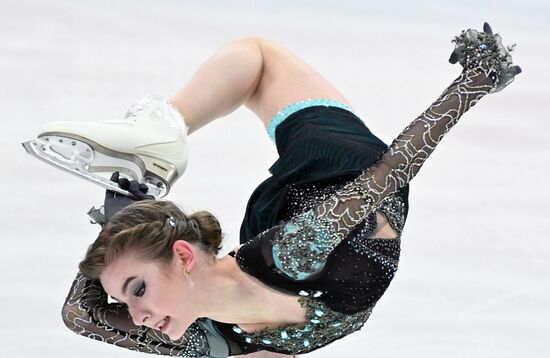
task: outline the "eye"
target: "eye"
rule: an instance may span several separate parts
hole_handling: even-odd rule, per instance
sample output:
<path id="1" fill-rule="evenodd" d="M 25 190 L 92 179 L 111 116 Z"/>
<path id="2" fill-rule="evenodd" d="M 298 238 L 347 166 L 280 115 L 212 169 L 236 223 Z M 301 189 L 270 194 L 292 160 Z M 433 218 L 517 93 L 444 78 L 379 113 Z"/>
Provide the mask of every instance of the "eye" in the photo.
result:
<path id="1" fill-rule="evenodd" d="M 145 292 L 146 286 L 145 282 L 144 281 L 134 293 L 135 296 L 139 297 L 143 296 Z"/>

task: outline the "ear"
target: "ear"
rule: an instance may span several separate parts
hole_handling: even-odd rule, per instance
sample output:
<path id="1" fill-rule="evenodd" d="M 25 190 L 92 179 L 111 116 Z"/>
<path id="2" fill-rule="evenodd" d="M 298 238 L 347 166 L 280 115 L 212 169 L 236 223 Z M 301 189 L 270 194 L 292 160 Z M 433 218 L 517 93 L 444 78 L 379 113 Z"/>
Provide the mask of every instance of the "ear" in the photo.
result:
<path id="1" fill-rule="evenodd" d="M 178 240 L 173 243 L 172 250 L 174 255 L 174 259 L 181 268 L 185 270 L 190 273 L 193 268 L 196 261 L 196 249 L 188 242 L 184 240 Z"/>

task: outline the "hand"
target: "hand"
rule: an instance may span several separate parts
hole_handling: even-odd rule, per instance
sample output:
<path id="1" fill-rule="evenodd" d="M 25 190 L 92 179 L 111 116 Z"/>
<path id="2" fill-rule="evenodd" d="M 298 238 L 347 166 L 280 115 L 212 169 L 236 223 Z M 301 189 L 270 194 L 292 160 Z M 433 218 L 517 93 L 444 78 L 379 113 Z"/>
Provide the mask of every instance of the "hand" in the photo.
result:
<path id="1" fill-rule="evenodd" d="M 129 181 L 128 179 L 119 177 L 119 172 L 117 171 L 112 174 L 110 180 L 119 184 L 119 187 L 131 193 L 133 197 L 129 197 L 107 189 L 105 196 L 104 207 L 106 222 L 117 212 L 127 206 L 137 201 L 146 200 L 155 200 L 154 196 L 150 195 L 146 195 L 148 188 L 145 184 L 141 184 L 134 180 Z"/>
<path id="2" fill-rule="evenodd" d="M 462 34 L 458 36 L 452 41 L 456 43 L 455 48 L 451 54 L 449 61 L 452 65 L 458 62 L 465 67 L 467 66 L 466 59 L 466 53 L 468 49 L 468 43 L 464 40 L 466 39 L 474 45 L 476 46 L 479 45 L 478 34 L 477 30 L 469 29 L 462 32 Z M 484 32 L 490 35 L 494 34 L 493 33 L 491 28 L 488 23 L 484 23 Z M 465 39 L 460 38 L 464 35 Z"/>
<path id="3" fill-rule="evenodd" d="M 148 188 L 145 184 L 141 184 L 134 180 L 129 180 L 125 178 L 120 178 L 119 172 L 115 171 L 111 176 L 110 180 L 117 183 L 119 187 L 131 193 L 133 197 L 131 197 L 109 190 L 106 191 L 104 204 L 101 208 L 97 209 L 93 207 L 89 210 L 88 215 L 93 219 L 92 223 L 98 223 L 103 227 L 115 213 L 127 206 L 137 201 L 146 200 L 155 200 L 155 197 L 151 195 L 147 195 Z"/>
<path id="4" fill-rule="evenodd" d="M 493 30 L 488 23 L 484 23 L 483 32 L 479 32 L 472 29 L 465 30 L 458 36 L 453 41 L 456 45 L 448 61 L 453 64 L 459 62 L 465 70 L 481 67 L 493 81 L 495 85 L 491 92 L 497 92 L 501 90 L 511 83 L 516 75 L 522 72 L 520 66 L 512 66 L 512 59 L 510 52 L 514 49 L 515 45 L 504 47 L 502 44 L 502 39 L 499 34 L 493 34 Z"/>

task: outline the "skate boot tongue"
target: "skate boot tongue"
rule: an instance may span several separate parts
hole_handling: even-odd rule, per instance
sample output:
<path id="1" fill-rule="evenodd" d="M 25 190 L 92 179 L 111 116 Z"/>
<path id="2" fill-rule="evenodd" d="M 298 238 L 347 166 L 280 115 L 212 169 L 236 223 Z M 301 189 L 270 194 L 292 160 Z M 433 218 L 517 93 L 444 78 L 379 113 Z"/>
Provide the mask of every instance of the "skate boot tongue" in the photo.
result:
<path id="1" fill-rule="evenodd" d="M 125 115 L 125 119 L 129 119 L 140 120 L 140 118 L 144 118 L 156 120 L 163 120 L 167 122 L 170 127 L 179 131 L 183 137 L 186 137 L 188 132 L 188 128 L 183 117 L 174 106 L 162 98 L 148 95 L 143 98 L 132 105 Z"/>

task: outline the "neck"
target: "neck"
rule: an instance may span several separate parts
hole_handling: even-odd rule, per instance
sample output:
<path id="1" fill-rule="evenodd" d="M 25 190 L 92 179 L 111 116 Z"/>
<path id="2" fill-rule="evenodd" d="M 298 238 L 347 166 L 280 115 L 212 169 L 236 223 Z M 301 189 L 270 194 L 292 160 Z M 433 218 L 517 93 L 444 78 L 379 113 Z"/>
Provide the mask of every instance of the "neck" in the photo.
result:
<path id="1" fill-rule="evenodd" d="M 212 265 L 204 265 L 205 269 L 196 273 L 197 292 L 200 296 L 201 308 L 199 317 L 207 317 L 217 321 L 231 323 L 255 323 L 265 321 L 266 312 L 262 308 L 262 293 L 265 289 L 254 279 L 243 272 L 233 257 L 227 256 L 220 259 L 216 259 Z"/>

